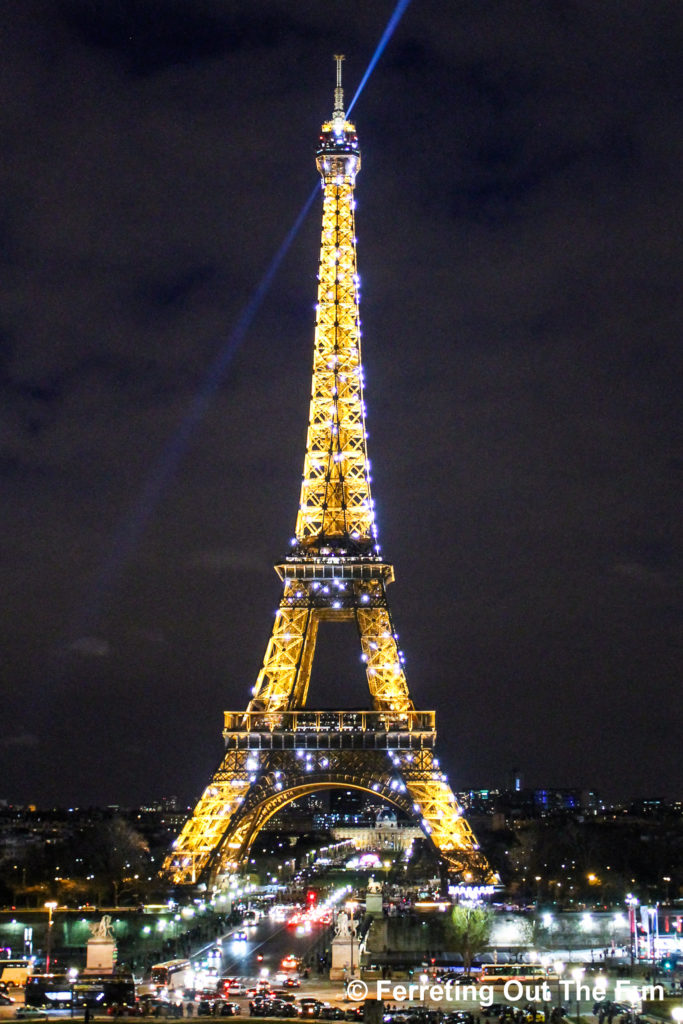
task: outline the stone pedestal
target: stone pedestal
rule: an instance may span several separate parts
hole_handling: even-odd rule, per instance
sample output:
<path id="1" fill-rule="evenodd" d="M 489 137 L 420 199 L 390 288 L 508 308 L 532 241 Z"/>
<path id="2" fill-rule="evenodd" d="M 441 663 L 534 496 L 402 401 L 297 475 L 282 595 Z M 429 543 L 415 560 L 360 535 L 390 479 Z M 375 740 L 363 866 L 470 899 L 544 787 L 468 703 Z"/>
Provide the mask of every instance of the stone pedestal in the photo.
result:
<path id="1" fill-rule="evenodd" d="M 117 955 L 117 951 L 116 942 L 113 937 L 99 938 L 101 937 L 93 937 L 87 941 L 87 950 L 86 971 L 94 972 L 109 973 L 113 972 L 116 963 Z"/>
<path id="2" fill-rule="evenodd" d="M 382 892 L 368 891 L 365 900 L 365 906 L 366 914 L 375 917 L 379 917 L 383 916 L 383 909 Z"/>
<path id="3" fill-rule="evenodd" d="M 349 979 L 360 976 L 360 943 L 354 936 L 335 936 L 331 944 L 332 962 L 330 970 L 330 980 L 336 980 Z"/>

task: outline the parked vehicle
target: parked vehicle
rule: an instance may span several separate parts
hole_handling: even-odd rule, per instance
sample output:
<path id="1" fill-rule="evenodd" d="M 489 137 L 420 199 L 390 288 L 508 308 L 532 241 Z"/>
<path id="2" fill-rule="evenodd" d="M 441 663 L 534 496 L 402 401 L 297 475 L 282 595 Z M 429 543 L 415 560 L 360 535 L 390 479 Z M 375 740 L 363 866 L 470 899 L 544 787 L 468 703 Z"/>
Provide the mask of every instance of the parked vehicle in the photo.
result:
<path id="1" fill-rule="evenodd" d="M 320 1016 L 320 1012 L 324 1005 L 321 1001 L 312 997 L 304 997 L 299 1000 L 299 1005 L 302 1017 L 311 1018 L 317 1018 Z"/>
<path id="2" fill-rule="evenodd" d="M 319 1015 L 320 1019 L 329 1020 L 344 1020 L 344 1010 L 340 1007 L 327 1004 L 322 1007 Z"/>

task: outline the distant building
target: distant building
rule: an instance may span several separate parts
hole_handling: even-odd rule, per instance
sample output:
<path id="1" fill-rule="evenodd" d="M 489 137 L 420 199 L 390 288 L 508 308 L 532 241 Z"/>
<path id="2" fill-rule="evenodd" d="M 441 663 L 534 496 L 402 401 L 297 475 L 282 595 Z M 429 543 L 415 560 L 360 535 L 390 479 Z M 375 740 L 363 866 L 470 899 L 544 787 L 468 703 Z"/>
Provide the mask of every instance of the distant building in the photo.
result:
<path id="1" fill-rule="evenodd" d="M 534 819 L 567 812 L 578 814 L 586 813 L 594 814 L 605 809 L 597 791 L 574 788 L 516 788 L 516 783 L 522 778 L 518 773 L 514 778 L 515 788 L 503 790 L 495 789 L 466 790 L 455 794 L 465 810 L 474 814 L 493 815 L 503 815 L 508 820 Z"/>

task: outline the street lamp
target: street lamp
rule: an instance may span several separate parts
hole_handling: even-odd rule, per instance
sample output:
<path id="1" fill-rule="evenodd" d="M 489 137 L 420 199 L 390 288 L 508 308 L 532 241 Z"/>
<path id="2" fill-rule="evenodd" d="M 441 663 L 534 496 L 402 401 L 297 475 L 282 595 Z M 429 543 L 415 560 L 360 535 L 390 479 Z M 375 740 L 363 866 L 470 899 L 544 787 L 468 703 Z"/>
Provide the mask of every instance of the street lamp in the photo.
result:
<path id="1" fill-rule="evenodd" d="M 577 1011 L 576 1018 L 577 1024 L 580 1024 L 580 987 L 582 979 L 584 975 L 584 967 L 576 967 L 571 971 L 572 977 L 575 983 L 576 991 L 576 997 Z"/>
<path id="2" fill-rule="evenodd" d="M 633 974 L 634 961 L 637 957 L 638 953 L 637 943 L 636 911 L 639 901 L 633 894 L 629 893 L 625 898 L 625 902 L 628 907 L 629 913 L 630 951 L 631 977 Z"/>
<path id="3" fill-rule="evenodd" d="M 53 922 L 52 918 L 53 912 L 57 907 L 58 905 L 56 901 L 48 901 L 44 903 L 44 907 L 48 910 L 48 926 L 46 944 L 46 966 L 45 971 L 47 975 L 49 973 L 52 941 L 52 928 Z"/>

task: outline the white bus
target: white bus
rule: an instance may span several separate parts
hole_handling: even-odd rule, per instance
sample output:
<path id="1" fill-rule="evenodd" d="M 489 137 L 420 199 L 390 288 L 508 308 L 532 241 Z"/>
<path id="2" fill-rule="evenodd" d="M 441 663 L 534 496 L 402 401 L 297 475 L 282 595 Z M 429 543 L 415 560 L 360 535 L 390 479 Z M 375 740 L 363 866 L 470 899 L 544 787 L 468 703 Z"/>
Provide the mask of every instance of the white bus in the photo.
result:
<path id="1" fill-rule="evenodd" d="M 194 970 L 190 961 L 178 959 L 153 965 L 151 969 L 149 989 L 158 994 L 165 993 L 169 994 L 186 988 L 190 989 L 194 987 Z"/>
<path id="2" fill-rule="evenodd" d="M 0 961 L 0 981 L 12 986 L 23 987 L 30 976 L 33 972 L 33 962 L 28 959 L 4 959 Z"/>

